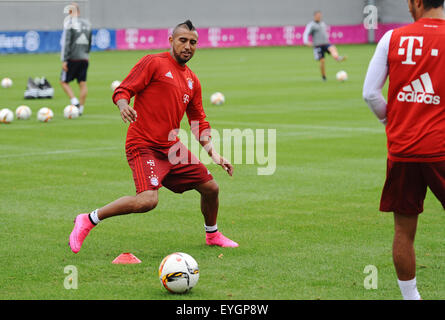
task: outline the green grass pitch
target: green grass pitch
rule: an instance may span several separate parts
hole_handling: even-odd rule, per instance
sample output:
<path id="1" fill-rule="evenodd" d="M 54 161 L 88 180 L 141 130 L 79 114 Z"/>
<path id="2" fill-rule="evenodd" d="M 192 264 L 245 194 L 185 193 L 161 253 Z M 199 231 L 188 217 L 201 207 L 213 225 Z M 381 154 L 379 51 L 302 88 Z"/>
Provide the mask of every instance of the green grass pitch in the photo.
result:
<path id="1" fill-rule="evenodd" d="M 290 47 L 198 50 L 189 64 L 201 80 L 206 113 L 213 129 L 276 129 L 277 168 L 272 176 L 257 176 L 258 164 L 237 164 L 232 179 L 217 165 L 207 165 L 221 187 L 218 225 L 221 231 L 241 245 L 237 249 L 206 247 L 204 240 L 203 220 L 199 207 L 199 193 L 192 191 L 179 195 L 161 188 L 158 207 L 152 212 L 118 217 L 104 221 L 88 236 L 80 253 L 74 255 L 67 245 L 76 214 L 90 211 L 124 195 L 135 194 L 134 183 L 125 157 L 124 144 L 127 125 L 122 122 L 111 100 L 110 82 L 123 79 L 138 59 L 150 52 L 92 52 L 88 77 L 89 93 L 84 116 L 74 120 L 63 119 L 63 109 L 69 102 L 58 83 L 61 66 L 58 54 L 0 56 L 0 78 L 9 77 L 15 82 L 12 88 L 0 90 L 0 107 L 13 109 L 22 104 L 29 105 L 33 112 L 31 119 L 0 126 L 0 299 L 265 299 L 400 299 L 391 253 L 393 230 L 393 215 L 378 212 L 379 199 L 385 176 L 386 144 L 384 129 L 362 100 L 361 91 L 366 69 L 375 47 L 370 45 L 338 47 L 349 58 L 342 65 L 327 57 L 328 82 L 323 83 L 310 48 Z M 445 218 L 439 203 L 429 193 L 420 219 L 416 241 L 418 287 L 423 299 L 439 299 L 445 297 L 443 234 Z M 199 262 L 200 279 L 196 287 L 187 295 L 172 295 L 162 288 L 156 273 L 163 256 L 176 251 L 187 252 Z M 22 99 L 28 76 L 46 76 L 56 90 L 54 99 L 29 101 Z M 78 288 L 69 290 L 64 288 L 64 268 L 70 265 L 78 269 Z M 372 264 L 378 269 L 378 289 L 364 289 L 365 268 Z M 131 252 L 143 261 L 137 265 L 114 265 L 110 262 L 122 252 Z M 52 108 L 56 116 L 49 124 L 36 121 L 37 109 L 46 106 Z M 226 97 L 225 106 L 215 107 L 208 102 L 211 92 L 222 91 Z M 343 69 L 349 73 L 349 81 L 342 83 L 335 81 L 335 73 Z M 182 128 L 189 130 L 184 120 Z"/>

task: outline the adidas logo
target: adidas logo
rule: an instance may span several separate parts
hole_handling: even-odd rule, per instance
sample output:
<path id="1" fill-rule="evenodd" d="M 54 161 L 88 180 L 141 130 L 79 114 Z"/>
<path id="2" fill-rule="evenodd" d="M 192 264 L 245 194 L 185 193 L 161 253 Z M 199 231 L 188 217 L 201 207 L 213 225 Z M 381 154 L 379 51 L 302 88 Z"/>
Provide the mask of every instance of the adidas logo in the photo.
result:
<path id="1" fill-rule="evenodd" d="M 76 44 L 81 45 L 89 45 L 89 41 L 85 34 L 83 32 L 76 41 Z"/>
<path id="2" fill-rule="evenodd" d="M 165 75 L 165 76 L 170 78 L 173 79 L 173 75 L 172 75 L 171 71 L 168 71 Z"/>
<path id="3" fill-rule="evenodd" d="M 431 79 L 428 73 L 425 73 L 420 76 L 420 78 L 413 81 L 408 85 L 402 88 L 402 91 L 399 92 L 397 96 L 397 100 L 401 102 L 406 102 L 421 103 L 439 105 L 440 103 L 440 96 L 434 95 L 435 91 L 434 91 Z"/>

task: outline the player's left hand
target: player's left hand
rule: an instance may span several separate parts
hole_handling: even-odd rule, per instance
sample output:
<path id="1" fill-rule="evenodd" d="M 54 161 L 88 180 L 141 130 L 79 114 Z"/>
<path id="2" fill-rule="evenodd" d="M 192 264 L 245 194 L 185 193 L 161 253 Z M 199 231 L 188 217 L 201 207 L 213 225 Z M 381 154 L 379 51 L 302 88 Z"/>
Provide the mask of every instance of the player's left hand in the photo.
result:
<path id="1" fill-rule="evenodd" d="M 227 160 L 219 155 L 218 153 L 214 153 L 211 157 L 214 162 L 219 165 L 231 176 L 233 175 L 234 169 L 233 165 Z"/>
<path id="2" fill-rule="evenodd" d="M 222 157 L 223 161 L 221 164 L 220 164 L 225 171 L 226 169 L 226 172 L 230 175 L 228 176 L 233 176 L 234 168 L 232 164 L 223 158 Z"/>

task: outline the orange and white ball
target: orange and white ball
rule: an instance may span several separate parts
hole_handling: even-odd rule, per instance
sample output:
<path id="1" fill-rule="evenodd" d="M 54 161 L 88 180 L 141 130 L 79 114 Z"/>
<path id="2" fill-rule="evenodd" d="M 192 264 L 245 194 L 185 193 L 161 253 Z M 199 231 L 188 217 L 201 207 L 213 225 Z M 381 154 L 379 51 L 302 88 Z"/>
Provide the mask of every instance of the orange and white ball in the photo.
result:
<path id="1" fill-rule="evenodd" d="M 0 110 L 0 123 L 5 123 L 7 124 L 12 122 L 14 118 L 14 114 L 13 113 L 10 109 L 6 108 L 4 108 Z"/>
<path id="2" fill-rule="evenodd" d="M 80 113 L 79 109 L 77 106 L 73 105 L 69 105 L 64 108 L 64 117 L 68 119 L 74 119 L 79 117 Z"/>
<path id="3" fill-rule="evenodd" d="M 54 115 L 53 111 L 50 108 L 44 107 L 40 109 L 37 114 L 37 119 L 42 122 L 48 122 L 52 120 L 54 116 Z"/>
<path id="4" fill-rule="evenodd" d="M 31 109 L 27 106 L 26 105 L 22 105 L 16 108 L 18 109 L 15 110 L 16 118 L 19 120 L 26 120 L 30 118 L 32 114 L 32 113 Z"/>

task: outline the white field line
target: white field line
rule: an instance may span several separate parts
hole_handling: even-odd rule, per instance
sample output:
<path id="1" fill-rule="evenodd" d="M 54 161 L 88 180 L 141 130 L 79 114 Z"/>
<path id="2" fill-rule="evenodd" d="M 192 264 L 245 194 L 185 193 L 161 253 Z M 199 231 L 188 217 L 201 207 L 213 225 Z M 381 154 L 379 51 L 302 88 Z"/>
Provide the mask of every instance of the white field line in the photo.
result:
<path id="1" fill-rule="evenodd" d="M 212 120 L 213 123 L 221 124 L 234 125 L 239 127 L 244 126 L 243 130 L 247 127 L 257 127 L 268 129 L 288 129 L 290 132 L 283 132 L 280 130 L 277 134 L 278 138 L 281 134 L 285 136 L 301 135 L 306 133 L 292 132 L 294 130 L 327 130 L 331 133 L 350 132 L 380 134 L 384 134 L 384 128 L 352 127 L 321 126 L 319 125 L 307 125 L 268 123 L 242 122 Z M 0 159 L 4 159 L 22 157 L 53 155 L 58 154 L 76 153 L 100 151 L 113 150 L 124 147 L 103 147 L 101 148 L 78 149 L 64 150 L 57 150 L 40 152 L 26 153 L 12 154 L 0 155 Z M 323 137 L 323 134 L 319 135 Z"/>
<path id="2" fill-rule="evenodd" d="M 380 128 L 358 127 L 344 127 L 332 126 L 312 125 L 290 124 L 266 123 L 242 122 L 226 121 L 222 121 L 215 119 L 211 120 L 212 123 L 240 126 L 250 127 L 258 127 L 266 129 L 286 129 L 293 130 L 291 129 L 321 130 L 328 130 L 331 132 L 361 132 L 376 133 L 381 134 L 385 132 L 384 127 Z M 281 133 L 277 133 L 278 136 Z M 241 130 L 242 128 L 237 127 Z"/>
<path id="3" fill-rule="evenodd" d="M 97 151 L 115 150 L 120 149 L 124 150 L 125 149 L 121 146 L 122 147 L 106 147 L 98 148 L 80 149 L 60 150 L 46 151 L 42 152 L 24 153 L 1 155 L 0 154 L 0 159 L 15 158 L 38 156 L 55 155 L 59 154 L 80 153 L 85 153 Z"/>

